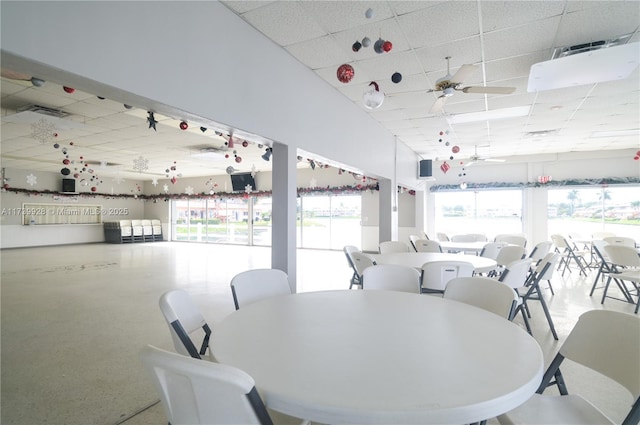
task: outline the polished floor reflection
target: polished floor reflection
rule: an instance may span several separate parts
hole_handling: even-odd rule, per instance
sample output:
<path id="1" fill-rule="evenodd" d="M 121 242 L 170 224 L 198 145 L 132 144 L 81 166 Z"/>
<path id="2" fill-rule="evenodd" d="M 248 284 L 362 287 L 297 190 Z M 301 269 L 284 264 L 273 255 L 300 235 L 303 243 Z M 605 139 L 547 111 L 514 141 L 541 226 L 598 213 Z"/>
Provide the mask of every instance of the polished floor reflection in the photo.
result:
<path id="1" fill-rule="evenodd" d="M 119 245 L 99 244 L 2 250 L 1 335 L 2 348 L 1 369 L 1 423 L 16 425 L 49 424 L 166 424 L 160 404 L 155 405 L 135 415 L 158 399 L 138 362 L 138 352 L 146 343 L 172 350 L 171 338 L 158 307 L 160 293 L 179 286 L 191 293 L 215 332 L 215 324 L 234 311 L 229 282 L 236 273 L 253 268 L 270 267 L 270 248 L 162 242 L 156 243 Z M 604 308 L 633 313 L 633 305 L 609 298 L 602 306 L 598 290 L 593 298 L 588 296 L 595 274 L 593 270 L 587 278 L 580 278 L 577 273 L 554 276 L 555 297 L 547 292 L 547 299 L 561 342 L 554 341 L 539 306 L 532 302 L 532 321 L 534 336 L 542 347 L 548 362 L 581 313 L 587 310 Z M 351 272 L 341 251 L 298 250 L 297 281 L 298 292 L 348 288 Z M 630 406 L 631 398 L 620 388 L 597 375 L 585 372 L 575 365 L 564 370 L 569 390 L 581 393 L 598 405 L 615 421 L 620 422 Z"/>

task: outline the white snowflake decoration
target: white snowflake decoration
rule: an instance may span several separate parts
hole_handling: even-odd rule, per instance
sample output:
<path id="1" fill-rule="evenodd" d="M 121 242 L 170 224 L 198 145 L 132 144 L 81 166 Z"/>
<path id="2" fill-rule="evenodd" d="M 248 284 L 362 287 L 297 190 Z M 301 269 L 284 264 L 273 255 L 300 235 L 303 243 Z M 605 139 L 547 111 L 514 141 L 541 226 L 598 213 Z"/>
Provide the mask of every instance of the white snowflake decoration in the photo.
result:
<path id="1" fill-rule="evenodd" d="M 249 184 L 248 183 L 245 187 L 245 193 L 250 194 L 252 191 L 252 186 Z"/>
<path id="2" fill-rule="evenodd" d="M 152 180 L 152 184 L 154 187 L 158 185 L 158 179 L 154 177 Z"/>
<path id="3" fill-rule="evenodd" d="M 37 178 L 35 175 L 31 174 L 29 174 L 26 178 L 27 184 L 30 184 L 28 185 L 33 186 L 37 184 Z"/>
<path id="4" fill-rule="evenodd" d="M 52 140 L 54 137 L 56 127 L 53 123 L 42 118 L 35 123 L 31 124 L 31 137 L 39 141 L 44 144 Z"/>
<path id="5" fill-rule="evenodd" d="M 169 186 L 166 184 L 164 184 L 163 187 L 163 191 L 166 193 L 170 192 L 169 191 Z"/>
<path id="6" fill-rule="evenodd" d="M 193 195 L 194 193 L 194 188 L 190 186 L 187 186 L 185 189 L 185 193 L 188 195 Z"/>
<path id="7" fill-rule="evenodd" d="M 133 169 L 136 170 L 141 173 L 142 172 L 148 170 L 149 166 L 148 167 L 149 160 L 141 156 L 133 159 Z"/>

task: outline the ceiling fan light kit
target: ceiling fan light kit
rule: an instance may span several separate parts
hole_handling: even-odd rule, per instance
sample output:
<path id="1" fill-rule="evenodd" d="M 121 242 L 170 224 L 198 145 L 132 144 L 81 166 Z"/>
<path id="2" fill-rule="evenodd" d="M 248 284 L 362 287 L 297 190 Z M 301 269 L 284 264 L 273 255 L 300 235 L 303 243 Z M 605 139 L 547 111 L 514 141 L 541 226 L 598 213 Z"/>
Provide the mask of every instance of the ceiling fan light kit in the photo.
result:
<path id="1" fill-rule="evenodd" d="M 437 80 L 434 88 L 427 92 L 443 92 L 435 101 L 430 110 L 430 114 L 437 114 L 442 112 L 447 98 L 451 97 L 457 90 L 464 93 L 489 94 L 512 94 L 516 89 L 512 87 L 498 87 L 476 86 L 471 86 L 460 88 L 463 83 L 478 67 L 471 64 L 463 64 L 453 76 L 450 74 L 450 62 L 451 56 L 445 57 L 447 64 L 447 75 Z"/>

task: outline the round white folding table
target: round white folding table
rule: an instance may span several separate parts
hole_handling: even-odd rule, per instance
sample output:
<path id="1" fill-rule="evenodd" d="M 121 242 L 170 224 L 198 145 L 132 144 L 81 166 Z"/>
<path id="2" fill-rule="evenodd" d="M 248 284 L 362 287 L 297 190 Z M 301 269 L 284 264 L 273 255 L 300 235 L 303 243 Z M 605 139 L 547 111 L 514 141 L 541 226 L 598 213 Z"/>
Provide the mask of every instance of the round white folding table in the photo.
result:
<path id="1" fill-rule="evenodd" d="M 472 251 L 477 253 L 481 252 L 484 247 L 488 242 L 486 241 L 464 242 L 441 241 L 440 244 L 444 252 L 445 251 L 453 251 L 460 252 L 458 251 L 467 252 Z"/>
<path id="2" fill-rule="evenodd" d="M 537 342 L 521 328 L 502 317 L 468 305 L 432 296 L 389 291 L 346 291 L 313 292 L 272 297 L 242 308 L 227 317 L 214 328 L 211 346 L 217 360 L 244 370 L 252 376 L 268 407 L 286 414 L 315 422 L 337 424 L 454 424 L 471 423 L 494 417 L 520 405 L 534 393 L 541 381 L 543 370 L 543 355 Z"/>
<path id="3" fill-rule="evenodd" d="M 489 258 L 472 255 L 461 254 L 439 253 L 413 252 L 403 252 L 401 253 L 375 254 L 371 254 L 371 257 L 375 259 L 378 264 L 393 264 L 404 265 L 420 269 L 424 263 L 435 261 L 464 261 L 472 263 L 477 273 L 485 273 L 494 269 L 497 265 L 496 261 Z"/>

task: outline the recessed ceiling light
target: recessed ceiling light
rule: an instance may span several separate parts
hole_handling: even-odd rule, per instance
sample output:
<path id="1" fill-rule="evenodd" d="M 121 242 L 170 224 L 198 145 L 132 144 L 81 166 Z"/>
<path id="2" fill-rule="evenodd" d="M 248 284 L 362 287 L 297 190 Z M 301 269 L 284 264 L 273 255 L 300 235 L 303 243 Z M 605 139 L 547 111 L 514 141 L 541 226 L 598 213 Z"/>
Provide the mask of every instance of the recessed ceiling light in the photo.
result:
<path id="1" fill-rule="evenodd" d="M 592 132 L 590 137 L 595 138 L 602 137 L 606 137 L 627 136 L 640 135 L 640 129 L 629 129 L 627 130 L 620 130 L 600 131 Z"/>
<path id="2" fill-rule="evenodd" d="M 449 116 L 448 119 L 449 123 L 453 124 L 457 124 L 499 119 L 518 117 L 526 116 L 529 114 L 530 106 L 522 106 L 518 107 L 514 107 L 478 112 L 453 115 Z"/>

